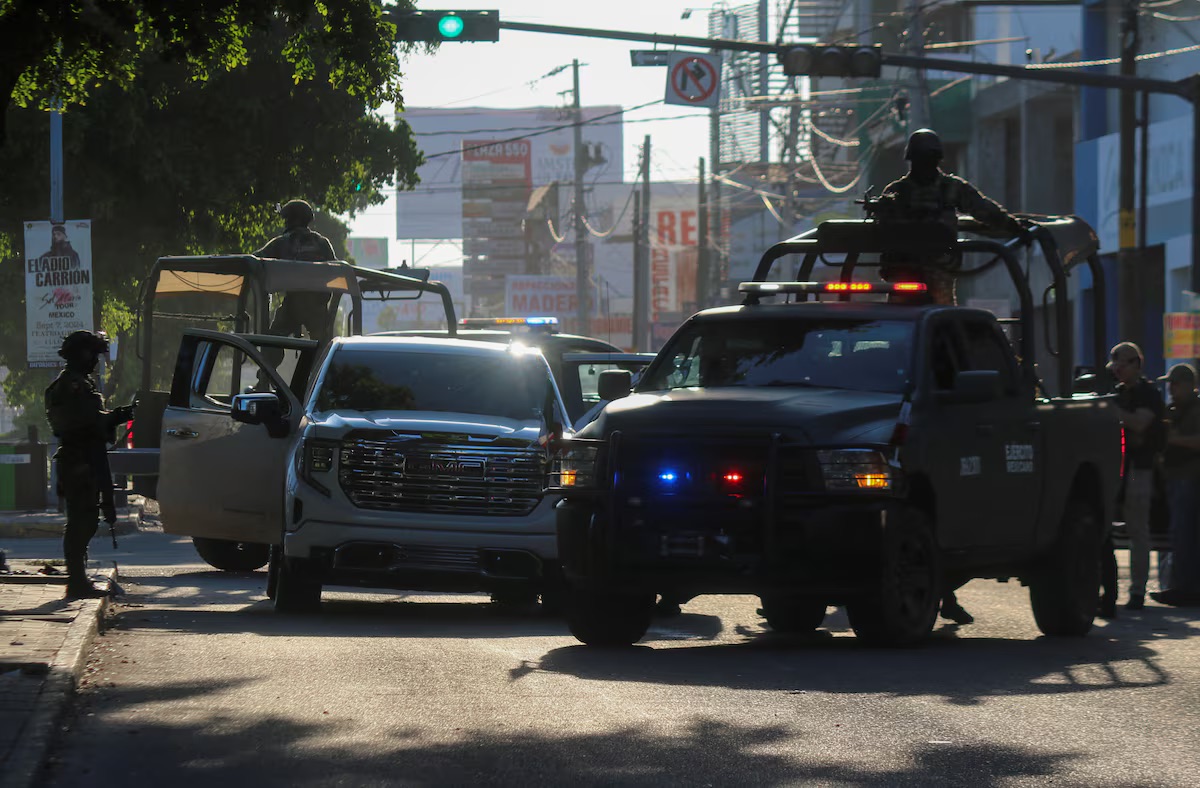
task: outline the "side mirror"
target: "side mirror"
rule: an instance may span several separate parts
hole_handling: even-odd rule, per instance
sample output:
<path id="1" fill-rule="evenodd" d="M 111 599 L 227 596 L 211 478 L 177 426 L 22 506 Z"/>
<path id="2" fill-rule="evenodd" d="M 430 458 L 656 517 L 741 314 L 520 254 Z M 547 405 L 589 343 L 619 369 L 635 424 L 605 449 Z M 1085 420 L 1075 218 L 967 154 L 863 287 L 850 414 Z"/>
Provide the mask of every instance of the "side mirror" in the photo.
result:
<path id="1" fill-rule="evenodd" d="M 232 400 L 231 417 L 237 422 L 253 425 L 261 424 L 266 427 L 269 435 L 274 438 L 287 436 L 288 424 L 283 415 L 283 408 L 278 395 L 262 392 L 237 395 Z"/>
<path id="2" fill-rule="evenodd" d="M 999 399 L 1002 393 L 1000 372 L 995 370 L 977 370 L 973 371 L 960 371 L 955 375 L 953 390 L 938 393 L 939 399 L 947 403 L 982 403 Z"/>
<path id="3" fill-rule="evenodd" d="M 632 373 L 627 370 L 606 370 L 600 373 L 598 380 L 598 394 L 601 400 L 613 401 L 628 396 L 632 388 Z"/>

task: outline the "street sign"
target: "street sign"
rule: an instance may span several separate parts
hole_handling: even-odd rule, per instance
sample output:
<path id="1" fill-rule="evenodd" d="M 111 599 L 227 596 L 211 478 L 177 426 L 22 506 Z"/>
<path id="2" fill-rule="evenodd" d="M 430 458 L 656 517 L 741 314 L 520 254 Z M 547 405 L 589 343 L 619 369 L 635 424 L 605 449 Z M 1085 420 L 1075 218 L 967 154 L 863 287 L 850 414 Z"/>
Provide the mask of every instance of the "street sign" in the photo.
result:
<path id="1" fill-rule="evenodd" d="M 630 50 L 631 66 L 636 67 L 659 66 L 667 66 L 671 52 L 668 50 Z"/>
<path id="2" fill-rule="evenodd" d="M 679 105 L 699 107 L 713 107 L 718 106 L 721 64 L 721 54 L 678 52 L 671 52 L 668 63 L 668 76 L 665 103 Z"/>

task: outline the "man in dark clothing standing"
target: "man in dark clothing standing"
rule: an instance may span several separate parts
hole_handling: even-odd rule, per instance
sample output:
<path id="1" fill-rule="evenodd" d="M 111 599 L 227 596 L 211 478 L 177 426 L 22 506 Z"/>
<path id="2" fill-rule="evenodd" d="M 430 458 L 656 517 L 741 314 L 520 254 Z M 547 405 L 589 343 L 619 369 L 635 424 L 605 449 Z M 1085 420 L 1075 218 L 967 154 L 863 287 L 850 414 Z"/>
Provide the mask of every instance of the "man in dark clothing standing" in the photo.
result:
<path id="1" fill-rule="evenodd" d="M 1117 380 L 1117 403 L 1126 446 L 1123 474 L 1124 486 L 1123 510 L 1125 526 L 1130 542 L 1130 585 L 1126 610 L 1143 610 L 1149 571 L 1149 523 L 1153 484 L 1153 469 L 1165 437 L 1165 405 L 1156 387 L 1144 377 L 1142 369 L 1144 357 L 1139 347 L 1131 342 L 1122 342 L 1111 348 L 1108 368 Z"/>
<path id="2" fill-rule="evenodd" d="M 105 521 L 111 524 L 117 520 L 112 493 L 112 480 L 107 461 L 107 447 L 114 439 L 115 428 L 133 417 L 133 406 L 122 406 L 111 411 L 105 410 L 103 397 L 92 376 L 101 354 L 108 352 L 108 341 L 103 335 L 85 331 L 75 331 L 63 340 L 59 354 L 66 362 L 63 370 L 45 392 L 47 418 L 60 445 L 55 455 L 59 492 L 65 501 L 67 520 L 64 532 L 63 548 L 68 574 L 67 597 L 72 598 L 103 596 L 106 592 L 93 586 L 86 576 L 87 547 L 98 526 L 98 519 L 102 509 Z"/>
<path id="3" fill-rule="evenodd" d="M 330 240 L 309 227 L 315 218 L 310 204 L 302 200 L 291 200 L 279 210 L 285 222 L 285 232 L 254 253 L 258 257 L 315 262 L 335 261 L 336 256 Z M 328 338 L 328 312 L 330 293 L 296 291 L 286 294 L 275 314 L 268 333 L 279 336 L 300 336 L 302 328 L 314 339 L 324 343 Z"/>
<path id="4" fill-rule="evenodd" d="M 1166 589 L 1150 595 L 1158 603 L 1175 606 L 1200 606 L 1200 399 L 1196 394 L 1196 370 L 1188 363 L 1172 366 L 1167 375 L 1159 379 L 1167 382 L 1171 403 L 1168 413 L 1169 426 L 1163 458 L 1164 472 L 1166 477 L 1171 551 L 1169 581 Z"/>
<path id="5" fill-rule="evenodd" d="M 957 235 L 959 213 L 968 214 L 984 225 L 1017 236 L 1027 232 L 1018 220 L 997 203 L 982 194 L 963 178 L 942 171 L 939 166 L 944 155 L 943 146 L 936 132 L 930 129 L 919 129 L 910 135 L 904 154 L 910 168 L 908 174 L 887 185 L 874 209 L 875 217 L 882 222 L 893 221 L 912 223 L 940 224 L 948 230 L 947 241 L 952 241 Z M 879 273 L 885 281 L 926 281 L 934 303 L 951 305 L 955 304 L 954 277 L 948 271 L 957 261 L 949 254 L 943 259 L 925 261 L 915 270 L 910 260 L 884 260 Z"/>

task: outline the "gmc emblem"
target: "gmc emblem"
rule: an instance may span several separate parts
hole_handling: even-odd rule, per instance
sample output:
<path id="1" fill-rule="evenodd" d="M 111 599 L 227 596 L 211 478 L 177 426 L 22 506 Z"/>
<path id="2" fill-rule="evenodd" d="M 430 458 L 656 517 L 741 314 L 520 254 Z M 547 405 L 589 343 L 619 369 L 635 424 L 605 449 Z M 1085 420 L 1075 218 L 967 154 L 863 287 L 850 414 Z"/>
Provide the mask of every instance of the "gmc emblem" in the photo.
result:
<path id="1" fill-rule="evenodd" d="M 406 473 L 411 474 L 435 475 L 476 476 L 481 477 L 485 475 L 487 461 L 474 459 L 434 458 L 410 458 L 406 460 Z"/>

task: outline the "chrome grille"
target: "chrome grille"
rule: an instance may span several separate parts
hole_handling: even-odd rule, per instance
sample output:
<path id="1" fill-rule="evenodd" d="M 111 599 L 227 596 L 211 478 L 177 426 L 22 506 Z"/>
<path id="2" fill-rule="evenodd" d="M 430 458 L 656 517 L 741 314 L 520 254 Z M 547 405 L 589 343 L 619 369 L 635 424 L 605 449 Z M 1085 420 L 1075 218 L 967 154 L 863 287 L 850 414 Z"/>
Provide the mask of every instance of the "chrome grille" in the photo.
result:
<path id="1" fill-rule="evenodd" d="M 503 516 L 519 516 L 530 513 L 540 500 L 545 486 L 547 468 L 541 450 L 447 445 L 415 445 L 410 441 L 359 439 L 344 441 L 339 454 L 339 482 L 343 491 L 356 507 L 375 510 Z"/>

